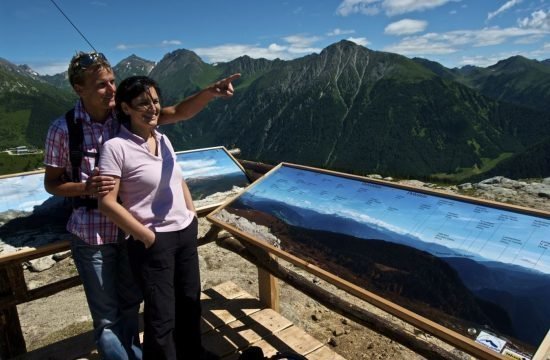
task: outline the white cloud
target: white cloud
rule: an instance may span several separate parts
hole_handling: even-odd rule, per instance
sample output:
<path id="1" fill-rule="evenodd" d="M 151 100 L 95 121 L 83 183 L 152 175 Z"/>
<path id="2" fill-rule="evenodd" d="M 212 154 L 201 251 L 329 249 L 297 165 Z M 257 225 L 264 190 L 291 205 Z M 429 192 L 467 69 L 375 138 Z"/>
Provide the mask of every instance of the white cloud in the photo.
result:
<path id="1" fill-rule="evenodd" d="M 429 10 L 444 5 L 450 2 L 459 1 L 461 0 L 345 0 L 341 2 L 336 11 L 337 15 L 346 16 L 357 13 L 368 15 L 375 15 L 384 10 L 387 16 L 392 16 L 412 12 Z"/>
<path id="2" fill-rule="evenodd" d="M 454 0 L 383 0 L 382 6 L 385 10 L 386 14 L 389 16 L 397 15 L 412 12 L 419 11 L 423 11 L 435 8 L 446 4 Z"/>
<path id="3" fill-rule="evenodd" d="M 178 40 L 164 40 L 161 42 L 161 46 L 177 46 L 182 45 L 182 42 Z"/>
<path id="4" fill-rule="evenodd" d="M 379 13 L 380 9 L 376 4 L 382 0 L 344 0 L 338 7 L 336 11 L 337 14 L 343 16 L 347 16 L 351 14 L 360 13 L 366 15 L 375 15 Z"/>
<path id="5" fill-rule="evenodd" d="M 41 75 L 52 75 L 62 73 L 68 70 L 69 59 L 65 62 L 42 63 L 29 63 L 29 66 L 35 71 Z"/>
<path id="6" fill-rule="evenodd" d="M 241 44 L 226 44 L 224 45 L 205 48 L 197 48 L 191 49 L 196 53 L 210 62 L 226 62 L 242 56 L 247 55 L 253 58 L 263 58 L 272 60 L 278 58 L 285 60 L 290 58 L 286 51 L 287 48 L 272 43 L 268 48 L 264 48 L 257 45 Z"/>
<path id="7" fill-rule="evenodd" d="M 320 52 L 322 49 L 314 47 L 312 45 L 322 39 L 316 36 L 309 36 L 311 37 L 300 35 L 293 35 L 282 38 L 289 44 L 287 51 L 291 54 L 308 54 L 316 52 Z"/>
<path id="8" fill-rule="evenodd" d="M 530 18 L 528 17 L 518 20 L 518 25 L 523 28 L 536 28 L 544 30 L 550 30 L 550 9 L 547 13 L 543 10 L 539 10 L 532 13 Z"/>
<path id="9" fill-rule="evenodd" d="M 517 52 L 500 52 L 502 53 L 495 54 L 488 56 L 479 55 L 475 56 L 462 56 L 457 65 L 460 67 L 462 66 L 469 65 L 477 66 L 481 67 L 485 67 L 493 65 L 502 60 L 514 56 L 518 55 L 522 55 L 526 57 L 530 57 L 526 54 L 524 54 Z"/>
<path id="10" fill-rule="evenodd" d="M 289 43 L 294 47 L 298 47 L 303 48 L 311 46 L 314 43 L 320 40 L 320 38 L 316 36 L 309 36 L 311 37 L 300 35 L 292 35 L 282 38 Z"/>
<path id="11" fill-rule="evenodd" d="M 369 45 L 370 43 L 365 37 L 361 37 L 357 38 L 353 37 L 350 37 L 346 40 L 353 42 L 358 45 L 365 46 Z"/>
<path id="12" fill-rule="evenodd" d="M 510 0 L 500 7 L 500 8 L 493 12 L 490 12 L 487 17 L 487 20 L 490 20 L 496 16 L 508 10 L 514 6 L 522 2 L 522 0 Z"/>
<path id="13" fill-rule="evenodd" d="M 530 56 L 531 58 L 548 59 L 550 58 L 550 42 L 546 42 L 548 43 L 543 44 L 541 48 L 530 52 Z"/>
<path id="14" fill-rule="evenodd" d="M 336 28 L 325 35 L 329 36 L 337 36 L 342 35 L 351 34 L 355 33 L 355 30 L 344 30 L 337 28 Z"/>
<path id="15" fill-rule="evenodd" d="M 541 30 L 536 29 L 502 28 L 494 27 L 477 30 L 461 30 L 443 33 L 431 33 L 415 36 L 410 36 L 403 39 L 398 43 L 389 46 L 384 49 L 385 51 L 396 52 L 405 55 L 424 55 L 447 54 L 456 52 L 469 47 L 481 47 L 500 44 L 512 39 L 516 39 L 544 34 Z"/>
<path id="16" fill-rule="evenodd" d="M 228 44 L 206 48 L 198 48 L 192 49 L 193 51 L 210 62 L 226 62 L 242 56 L 247 55 L 253 58 L 263 58 L 271 60 L 278 58 L 283 60 L 287 60 L 295 58 L 301 55 L 305 55 L 313 53 L 318 53 L 323 49 L 314 47 L 314 43 L 322 39 L 314 36 L 310 37 L 299 35 L 292 35 L 284 38 L 287 44 L 283 45 L 275 43 L 270 44 L 268 47 L 262 47 L 256 44 Z"/>
<path id="17" fill-rule="evenodd" d="M 449 54 L 458 51 L 458 48 L 441 38 L 436 34 L 431 33 L 421 36 L 411 37 L 407 37 L 397 44 L 388 46 L 383 49 L 386 51 L 393 52 L 405 55 L 436 55 Z"/>
<path id="18" fill-rule="evenodd" d="M 268 46 L 268 50 L 272 52 L 280 52 L 284 51 L 289 47 L 279 45 L 275 43 L 273 43 Z"/>
<path id="19" fill-rule="evenodd" d="M 536 35 L 533 35 L 519 38 L 515 41 L 513 42 L 516 44 L 533 44 L 539 41 L 543 38 L 544 38 L 544 35 L 540 34 Z"/>
<path id="20" fill-rule="evenodd" d="M 420 32 L 423 32 L 426 28 L 428 24 L 426 21 L 410 19 L 404 19 L 390 24 L 385 28 L 384 33 L 391 35 L 408 35 Z"/>
<path id="21" fill-rule="evenodd" d="M 139 43 L 135 44 L 120 44 L 116 45 L 116 49 L 119 50 L 125 50 L 141 48 L 162 48 L 174 46 L 178 46 L 182 45 L 182 42 L 178 40 L 163 40 L 158 43 L 154 44 L 148 44 L 144 43 L 140 44 Z"/>

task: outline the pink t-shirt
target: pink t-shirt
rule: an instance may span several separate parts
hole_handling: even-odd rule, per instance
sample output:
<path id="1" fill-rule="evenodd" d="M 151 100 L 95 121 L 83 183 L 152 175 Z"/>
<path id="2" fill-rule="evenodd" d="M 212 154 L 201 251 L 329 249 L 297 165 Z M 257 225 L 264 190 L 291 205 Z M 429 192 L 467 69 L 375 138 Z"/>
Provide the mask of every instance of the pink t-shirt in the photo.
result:
<path id="1" fill-rule="evenodd" d="M 116 176 L 120 178 L 119 196 L 123 205 L 140 223 L 156 232 L 166 232 L 184 229 L 192 222 L 194 214 L 187 209 L 182 188 L 182 176 L 172 145 L 166 136 L 155 131 L 155 136 L 159 146 L 159 157 L 151 154 L 144 139 L 128 131 L 125 127 L 121 125 L 121 130 L 117 136 L 105 142 L 102 148 L 99 167 L 102 175 Z"/>

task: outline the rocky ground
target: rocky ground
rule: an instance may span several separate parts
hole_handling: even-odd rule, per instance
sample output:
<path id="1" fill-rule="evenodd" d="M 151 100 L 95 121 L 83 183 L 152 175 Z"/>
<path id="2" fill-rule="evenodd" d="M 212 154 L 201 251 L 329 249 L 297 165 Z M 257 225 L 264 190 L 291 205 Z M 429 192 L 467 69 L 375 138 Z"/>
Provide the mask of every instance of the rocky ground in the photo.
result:
<path id="1" fill-rule="evenodd" d="M 335 351 L 350 360 L 361 359 L 419 359 L 423 358 L 405 347 L 333 312 L 288 285 L 281 283 L 281 311 L 283 315 L 321 341 L 329 343 Z M 21 323 L 29 350 L 92 328 L 90 317 L 81 287 L 77 287 L 46 298 L 18 306 Z M 430 188 L 440 191 L 462 194 L 546 211 L 550 211 L 550 178 L 534 180 L 516 181 L 500 177 L 495 177 L 476 184 L 463 184 L 459 186 L 445 187 L 414 181 L 402 181 L 401 183 L 417 187 Z M 226 281 L 230 280 L 257 297 L 258 288 L 256 267 L 240 257 L 212 243 L 199 247 L 202 282 L 205 289 Z M 31 265 L 25 272 L 28 285 L 32 288 L 76 273 L 71 257 L 60 256 L 53 266 L 46 271 L 34 272 Z M 393 321 L 400 321 L 366 303 L 362 303 L 315 277 L 287 264 L 290 269 L 300 273 L 312 281 L 329 289 L 334 293 Z M 401 322 L 402 326 L 416 335 L 430 341 L 434 341 L 454 352 L 459 353 L 426 334 Z M 201 219 L 200 231 L 204 234 L 210 226 L 205 220 Z M 459 354 L 466 359 L 470 357 L 463 354 Z"/>

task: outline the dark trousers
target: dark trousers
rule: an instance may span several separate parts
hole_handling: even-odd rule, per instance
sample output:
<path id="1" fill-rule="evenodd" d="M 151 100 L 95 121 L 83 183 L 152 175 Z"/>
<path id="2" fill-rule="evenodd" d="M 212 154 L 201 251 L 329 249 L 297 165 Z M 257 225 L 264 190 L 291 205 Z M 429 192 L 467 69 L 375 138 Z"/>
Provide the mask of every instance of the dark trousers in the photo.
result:
<path id="1" fill-rule="evenodd" d="M 147 250 L 141 241 L 130 240 L 128 246 L 130 262 L 136 278 L 142 289 L 145 303 L 144 312 L 144 328 L 143 360 L 154 359 L 199 359 L 202 347 L 201 343 L 200 320 L 201 315 L 200 298 L 200 279 L 197 246 L 197 220 L 196 217 L 188 227 L 180 231 L 164 233 L 156 232 L 156 242 Z"/>

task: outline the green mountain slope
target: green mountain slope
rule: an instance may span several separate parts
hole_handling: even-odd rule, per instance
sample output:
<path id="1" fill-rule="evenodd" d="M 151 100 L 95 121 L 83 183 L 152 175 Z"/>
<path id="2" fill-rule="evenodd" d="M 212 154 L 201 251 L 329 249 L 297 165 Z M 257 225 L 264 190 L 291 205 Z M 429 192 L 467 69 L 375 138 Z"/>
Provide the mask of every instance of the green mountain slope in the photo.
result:
<path id="1" fill-rule="evenodd" d="M 59 89 L 49 84 L 22 73 L 13 70 L 14 65 L 4 62 L 0 62 L 0 149 L 14 146 L 27 145 L 43 148 L 45 135 L 52 120 L 61 115 L 71 107 L 75 98 L 70 92 Z"/>
<path id="2" fill-rule="evenodd" d="M 237 146 L 242 150 L 243 158 L 274 163 L 285 161 L 363 174 L 373 172 L 396 176 L 428 177 L 437 174 L 447 174 L 446 179 L 458 181 L 480 168 L 486 170 L 511 154 L 519 153 L 534 141 L 541 141 L 550 126 L 549 115 L 543 113 L 490 99 L 455 81 L 443 79 L 424 66 L 399 55 L 373 51 L 346 41 L 328 47 L 319 54 L 290 61 L 273 61 L 268 67 L 265 60 L 257 60 L 256 70 L 250 78 L 244 70 L 235 97 L 228 102 L 218 99 L 192 121 L 172 126 L 168 131 L 174 144 L 181 149 L 216 145 Z M 233 62 L 216 66 L 223 76 L 251 65 L 251 59 L 238 59 Z"/>
<path id="3" fill-rule="evenodd" d="M 492 98 L 543 111 L 550 112 L 550 104 L 548 100 L 550 96 L 550 66 L 535 60 L 531 60 L 520 56 L 515 56 L 508 59 L 500 61 L 496 64 L 468 76 L 466 81 L 474 88 L 480 91 L 480 93 Z"/>
<path id="4" fill-rule="evenodd" d="M 114 66 L 119 77 L 148 73 L 159 82 L 163 91 L 163 104 L 172 104 L 221 78 L 238 71 L 243 77 L 235 82 L 236 94 L 231 100 L 217 99 L 192 120 L 164 127 L 177 150 L 223 145 L 241 148 L 243 158 L 271 163 L 285 161 L 361 174 L 376 172 L 384 175 L 429 178 L 457 182 L 473 176 L 512 165 L 515 158 L 524 159 L 524 176 L 549 176 L 550 169 L 540 172 L 541 166 L 525 159 L 530 156 L 550 157 L 547 147 L 541 147 L 542 155 L 530 150 L 534 144 L 545 143 L 550 125 L 550 114 L 541 103 L 547 96 L 549 66 L 545 63 L 517 57 L 503 61 L 491 68 L 467 67 L 459 69 L 447 69 L 439 64 L 425 59 L 410 59 L 396 54 L 373 51 L 345 40 L 328 47 L 321 52 L 290 61 L 257 59 L 244 56 L 227 63 L 206 64 L 193 52 L 183 49 L 168 53 L 157 65 L 133 55 Z M 61 85 L 63 74 L 54 77 L 61 89 L 48 85 L 44 78 L 33 76 L 29 70 L 0 62 L 0 86 L 1 146 L 32 145 L 42 147 L 48 124 L 72 106 L 74 95 Z"/>

